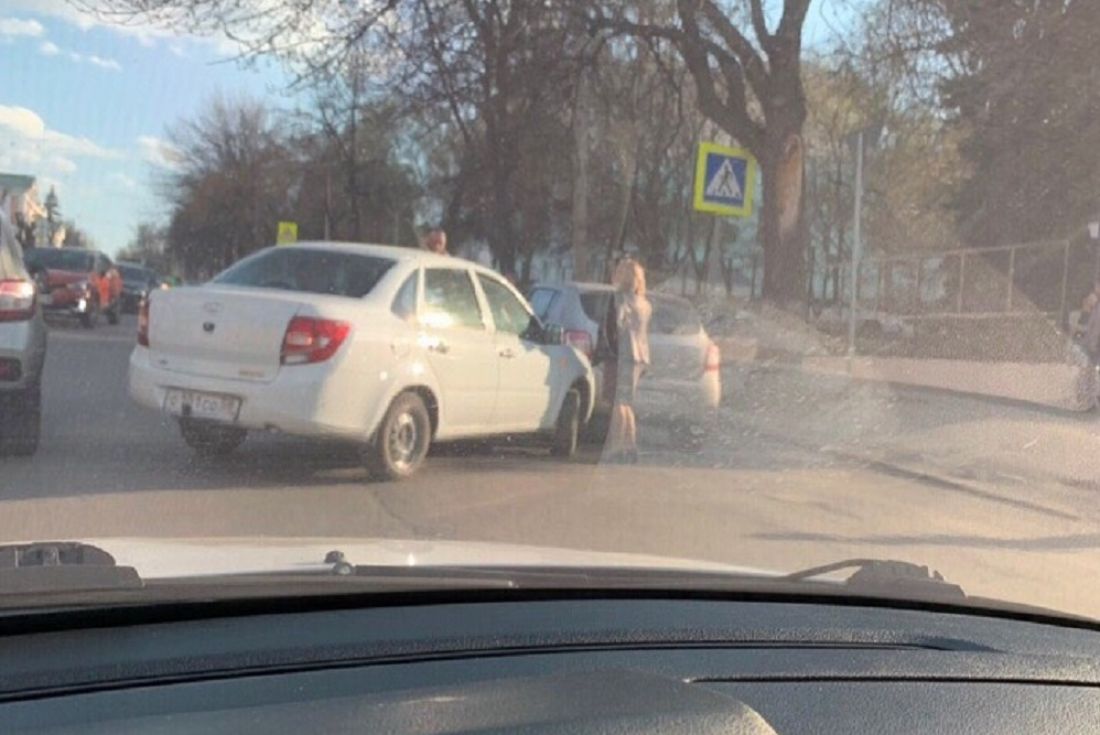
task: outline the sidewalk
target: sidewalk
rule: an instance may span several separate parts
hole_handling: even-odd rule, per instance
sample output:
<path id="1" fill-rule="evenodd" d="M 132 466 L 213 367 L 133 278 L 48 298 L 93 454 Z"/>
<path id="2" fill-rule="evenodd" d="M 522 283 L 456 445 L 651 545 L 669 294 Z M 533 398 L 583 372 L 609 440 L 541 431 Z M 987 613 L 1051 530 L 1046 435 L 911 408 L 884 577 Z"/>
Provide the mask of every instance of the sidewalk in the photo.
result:
<path id="1" fill-rule="evenodd" d="M 808 372 L 796 366 L 754 365 L 727 369 L 722 433 L 737 433 L 748 440 L 785 442 L 832 457 L 852 461 L 881 462 L 906 472 L 931 474 L 942 479 L 1010 487 L 1032 488 L 1050 483 L 1086 491 L 1100 490 L 1100 419 L 1090 414 L 1069 412 L 856 379 L 847 376 Z"/>
<path id="2" fill-rule="evenodd" d="M 726 363 L 796 365 L 806 372 L 953 391 L 958 393 L 1015 400 L 1072 411 L 1088 411 L 1096 405 L 1097 383 L 1095 373 L 1079 350 L 1050 323 L 1021 320 L 1020 342 L 1007 342 L 1004 324 L 989 325 L 988 334 L 972 334 L 978 325 L 970 325 L 964 336 L 942 329 L 929 334 L 881 339 L 868 345 L 864 339 L 857 344 L 861 351 L 853 360 L 847 357 L 847 340 L 825 332 L 797 315 L 762 304 L 754 310 L 741 309 L 720 334 L 713 335 Z"/>

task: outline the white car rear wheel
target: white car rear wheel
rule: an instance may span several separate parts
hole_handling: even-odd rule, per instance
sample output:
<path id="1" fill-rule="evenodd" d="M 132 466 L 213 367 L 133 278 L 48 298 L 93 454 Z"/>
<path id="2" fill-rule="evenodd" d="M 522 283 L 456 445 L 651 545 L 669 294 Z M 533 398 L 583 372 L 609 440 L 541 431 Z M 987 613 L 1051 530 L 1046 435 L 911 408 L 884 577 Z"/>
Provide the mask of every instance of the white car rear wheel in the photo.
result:
<path id="1" fill-rule="evenodd" d="M 365 460 L 369 471 L 376 480 L 401 480 L 412 476 L 423 463 L 431 443 L 431 421 L 423 400 L 414 393 L 403 393 L 394 400 L 382 421 L 371 444 L 365 450 Z"/>

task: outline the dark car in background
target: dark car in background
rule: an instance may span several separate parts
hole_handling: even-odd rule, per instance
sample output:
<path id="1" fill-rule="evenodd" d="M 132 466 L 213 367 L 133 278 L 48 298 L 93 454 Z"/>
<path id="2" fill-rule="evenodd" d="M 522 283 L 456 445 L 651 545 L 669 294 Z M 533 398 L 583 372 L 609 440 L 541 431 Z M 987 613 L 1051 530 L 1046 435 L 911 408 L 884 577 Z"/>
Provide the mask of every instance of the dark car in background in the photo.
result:
<path id="1" fill-rule="evenodd" d="M 76 317 L 87 328 L 94 328 L 101 314 L 106 316 L 110 324 L 117 324 L 121 310 L 122 280 L 118 270 L 107 255 L 99 251 L 79 248 L 35 248 L 24 252 L 25 267 L 37 284 L 42 306 L 48 312 Z"/>
<path id="2" fill-rule="evenodd" d="M 123 313 L 137 313 L 141 302 L 148 297 L 149 293 L 159 287 L 160 279 L 155 271 L 139 263 L 119 261 L 117 265 L 122 281 L 121 309 Z"/>

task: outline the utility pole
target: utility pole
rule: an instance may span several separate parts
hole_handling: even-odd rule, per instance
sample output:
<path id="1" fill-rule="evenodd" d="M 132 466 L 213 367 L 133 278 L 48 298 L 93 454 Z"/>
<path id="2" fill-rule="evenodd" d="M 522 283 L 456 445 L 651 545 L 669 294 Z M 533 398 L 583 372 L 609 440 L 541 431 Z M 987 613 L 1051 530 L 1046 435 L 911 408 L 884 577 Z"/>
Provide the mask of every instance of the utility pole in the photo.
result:
<path id="1" fill-rule="evenodd" d="M 592 277 L 592 254 L 588 236 L 589 154 L 589 137 L 592 120 L 589 84 L 586 71 L 582 70 L 579 75 L 573 124 L 574 144 L 574 174 L 573 179 L 571 252 L 573 259 L 573 278 L 577 280 L 586 280 Z"/>
<path id="2" fill-rule="evenodd" d="M 331 175 L 328 166 L 326 166 L 325 175 L 325 201 L 324 224 L 324 240 L 328 242 L 331 238 L 330 228 L 331 212 Z"/>
<path id="3" fill-rule="evenodd" d="M 856 136 L 856 159 L 853 237 L 850 289 L 850 309 L 848 329 L 848 366 L 851 373 L 852 360 L 855 355 L 856 347 L 855 343 L 857 326 L 859 267 L 862 247 L 861 232 L 863 185 L 864 130 L 860 129 Z"/>

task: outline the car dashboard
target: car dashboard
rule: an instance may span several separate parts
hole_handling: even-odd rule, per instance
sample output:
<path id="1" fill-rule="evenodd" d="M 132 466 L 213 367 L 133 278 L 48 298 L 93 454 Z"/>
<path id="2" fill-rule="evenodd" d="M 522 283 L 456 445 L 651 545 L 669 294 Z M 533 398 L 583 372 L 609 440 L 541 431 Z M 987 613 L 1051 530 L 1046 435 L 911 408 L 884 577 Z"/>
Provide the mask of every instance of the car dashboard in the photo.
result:
<path id="1" fill-rule="evenodd" d="M 537 598 L 405 599 L 335 604 L 324 610 L 290 600 L 266 614 L 244 611 L 164 613 L 163 609 L 60 613 L 42 618 L 7 618 L 0 623 L 0 732 L 88 733 L 549 733 L 646 732 L 823 734 L 832 733 L 1093 733 L 1100 722 L 1100 637 L 1093 630 L 1038 621 L 915 609 L 790 602 L 654 597 L 560 598 L 542 594 Z"/>

